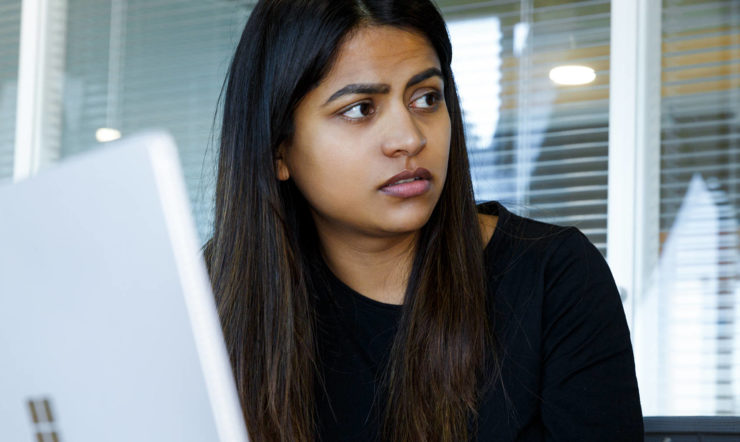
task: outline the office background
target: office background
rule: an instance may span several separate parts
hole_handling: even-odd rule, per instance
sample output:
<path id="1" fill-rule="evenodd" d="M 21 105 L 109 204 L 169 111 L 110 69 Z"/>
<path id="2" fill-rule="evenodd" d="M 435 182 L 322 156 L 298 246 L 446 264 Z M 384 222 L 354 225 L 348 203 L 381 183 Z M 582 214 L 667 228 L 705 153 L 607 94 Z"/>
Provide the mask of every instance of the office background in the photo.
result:
<path id="1" fill-rule="evenodd" d="M 437 0 L 449 26 L 454 48 L 453 68 L 462 100 L 477 200 L 500 200 L 514 212 L 556 223 L 577 225 L 607 257 L 620 289 L 631 330 L 645 415 L 740 416 L 740 226 L 740 0 Z M 107 140 L 149 128 L 168 128 L 177 142 L 201 239 L 208 238 L 218 131 L 217 101 L 230 57 L 254 2 L 243 0 L 0 0 L 0 183 L 22 179 L 83 151 L 102 147 Z M 558 68 L 570 65 L 586 67 L 584 79 L 573 68 L 558 78 Z"/>

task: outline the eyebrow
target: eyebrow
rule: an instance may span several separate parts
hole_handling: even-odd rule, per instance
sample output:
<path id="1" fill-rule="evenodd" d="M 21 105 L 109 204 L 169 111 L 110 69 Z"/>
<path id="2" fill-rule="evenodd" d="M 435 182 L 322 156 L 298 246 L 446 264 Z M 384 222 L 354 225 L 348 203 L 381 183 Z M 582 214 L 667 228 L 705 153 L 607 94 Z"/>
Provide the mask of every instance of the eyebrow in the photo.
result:
<path id="1" fill-rule="evenodd" d="M 328 100 L 324 104 L 324 106 L 337 99 L 345 95 L 358 94 L 386 94 L 390 92 L 390 85 L 380 83 L 378 84 L 350 84 L 343 87 L 330 96 Z M 417 84 L 429 78 L 437 76 L 443 80 L 443 74 L 439 68 L 433 67 L 411 77 L 404 87 L 408 88 Z"/>

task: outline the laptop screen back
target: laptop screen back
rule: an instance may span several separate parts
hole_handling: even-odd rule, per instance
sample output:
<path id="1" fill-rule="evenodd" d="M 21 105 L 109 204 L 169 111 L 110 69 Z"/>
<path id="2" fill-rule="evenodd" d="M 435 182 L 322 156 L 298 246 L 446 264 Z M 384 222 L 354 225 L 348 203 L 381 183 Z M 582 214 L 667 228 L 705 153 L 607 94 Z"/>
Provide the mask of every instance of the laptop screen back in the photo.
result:
<path id="1" fill-rule="evenodd" d="M 150 133 L 80 157 L 19 184 L 0 187 L 0 401 L 0 440 L 17 441 L 57 440 L 64 441 L 246 441 L 246 434 L 213 302 L 188 205 L 174 145 L 168 135 Z"/>

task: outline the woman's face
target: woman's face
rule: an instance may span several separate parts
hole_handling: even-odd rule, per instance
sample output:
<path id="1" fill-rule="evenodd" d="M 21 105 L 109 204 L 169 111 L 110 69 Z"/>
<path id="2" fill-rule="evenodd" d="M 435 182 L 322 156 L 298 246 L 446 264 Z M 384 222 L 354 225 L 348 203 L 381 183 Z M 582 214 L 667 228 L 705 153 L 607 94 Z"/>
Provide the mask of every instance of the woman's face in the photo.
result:
<path id="1" fill-rule="evenodd" d="M 384 25 L 359 29 L 341 46 L 334 66 L 320 84 L 303 98 L 295 111 L 295 130 L 293 138 L 281 148 L 281 157 L 278 161 L 278 176 L 282 181 L 292 177 L 311 207 L 319 230 L 378 236 L 387 236 L 417 231 L 427 222 L 440 196 L 446 177 L 450 143 L 450 119 L 444 99 L 444 84 L 437 54 L 424 36 Z"/>

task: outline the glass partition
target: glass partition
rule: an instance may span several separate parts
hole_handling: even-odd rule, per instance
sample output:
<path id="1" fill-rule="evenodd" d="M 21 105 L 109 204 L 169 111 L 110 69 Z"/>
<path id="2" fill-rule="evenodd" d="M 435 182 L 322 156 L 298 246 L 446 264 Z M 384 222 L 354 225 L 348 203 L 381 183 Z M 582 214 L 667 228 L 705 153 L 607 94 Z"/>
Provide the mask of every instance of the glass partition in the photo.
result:
<path id="1" fill-rule="evenodd" d="M 213 144 L 211 134 L 218 134 L 216 114 L 218 97 L 231 56 L 251 7 L 249 3 L 224 0 L 107 0 L 68 0 L 66 35 L 58 36 L 66 41 L 66 55 L 63 72 L 65 78 L 62 111 L 63 128 L 61 138 L 60 157 L 64 158 L 83 150 L 100 146 L 104 140 L 153 128 L 164 128 L 171 132 L 177 142 L 191 202 L 201 239 L 205 241 L 210 231 L 211 203 L 214 186 L 214 154 L 218 146 Z"/>
<path id="2" fill-rule="evenodd" d="M 662 0 L 662 63 L 659 214 L 660 246 L 658 263 L 652 274 L 649 288 L 636 307 L 645 319 L 638 325 L 637 336 L 643 350 L 637 356 L 645 414 L 653 415 L 737 415 L 740 411 L 740 300 L 738 240 L 738 215 L 740 211 L 740 12 L 740 2 L 729 0 Z"/>
<path id="3" fill-rule="evenodd" d="M 453 45 L 453 67 L 464 112 L 476 197 L 478 201 L 497 200 L 517 213 L 554 223 L 576 225 L 606 254 L 609 91 L 610 0 L 556 0 L 460 1 L 447 0 L 438 2 L 448 22 Z"/>
<path id="4" fill-rule="evenodd" d="M 13 177 L 15 125 L 17 86 L 20 36 L 21 0 L 0 0 L 0 7 L 0 182 L 9 181 Z"/>

